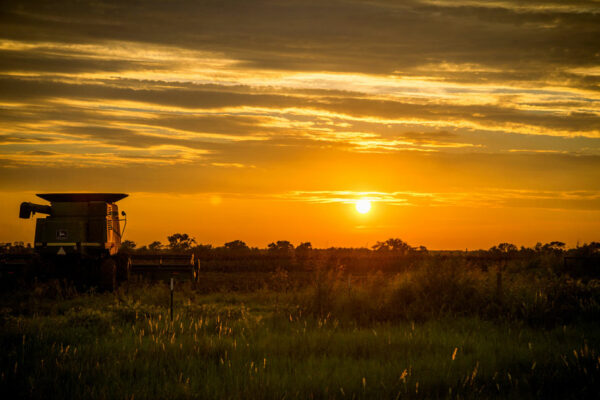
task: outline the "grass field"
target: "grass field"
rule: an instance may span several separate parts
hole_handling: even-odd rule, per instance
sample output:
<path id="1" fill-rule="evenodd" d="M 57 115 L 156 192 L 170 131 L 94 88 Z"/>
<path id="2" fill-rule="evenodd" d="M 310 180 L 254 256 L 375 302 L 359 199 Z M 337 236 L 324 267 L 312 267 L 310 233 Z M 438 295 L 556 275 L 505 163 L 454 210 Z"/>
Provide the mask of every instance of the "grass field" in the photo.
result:
<path id="1" fill-rule="evenodd" d="M 0 392 L 12 394 L 8 398 L 77 398 L 110 399 L 177 398 L 234 399 L 335 398 L 595 398 L 600 391 L 600 334 L 598 292 L 594 282 L 541 281 L 528 277 L 505 279 L 502 298 L 494 290 L 495 274 L 445 274 L 425 272 L 388 277 L 377 274 L 360 279 L 332 274 L 315 275 L 310 286 L 294 287 L 293 278 L 284 273 L 245 276 L 265 284 L 231 288 L 225 286 L 228 274 L 205 275 L 205 283 L 218 282 L 222 291 L 192 290 L 189 284 L 180 284 L 176 289 L 174 320 L 169 319 L 169 292 L 166 284 L 139 284 L 122 288 L 116 293 L 77 293 L 71 286 L 50 282 L 2 296 L 0 341 L 2 350 Z"/>

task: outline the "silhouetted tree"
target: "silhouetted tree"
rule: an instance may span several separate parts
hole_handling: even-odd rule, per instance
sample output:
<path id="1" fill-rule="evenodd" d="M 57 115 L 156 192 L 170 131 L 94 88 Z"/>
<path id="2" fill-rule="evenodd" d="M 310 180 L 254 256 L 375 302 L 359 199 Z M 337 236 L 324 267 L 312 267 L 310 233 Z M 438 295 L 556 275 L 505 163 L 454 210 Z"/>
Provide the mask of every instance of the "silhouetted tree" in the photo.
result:
<path id="1" fill-rule="evenodd" d="M 196 243 L 195 239 L 191 237 L 187 234 L 176 233 L 167 237 L 169 244 L 169 248 L 173 250 L 187 250 L 191 249 L 192 245 Z"/>
<path id="2" fill-rule="evenodd" d="M 561 253 L 565 250 L 565 243 L 558 241 L 552 241 L 554 242 L 547 243 L 543 245 L 541 250 L 544 252 Z"/>
<path id="3" fill-rule="evenodd" d="M 302 242 L 304 243 L 300 243 L 296 248 L 296 250 L 312 250 L 312 246 L 311 242 Z"/>
<path id="4" fill-rule="evenodd" d="M 409 245 L 405 242 L 398 238 L 391 238 L 383 242 L 378 241 L 375 245 L 372 246 L 372 249 L 379 252 L 383 252 L 387 251 L 392 252 L 403 255 L 405 255 L 415 251 L 413 247 Z"/>
<path id="5" fill-rule="evenodd" d="M 600 242 L 590 242 L 589 244 L 585 244 L 569 251 L 569 254 L 586 257 L 593 257 L 600 256 Z"/>
<path id="6" fill-rule="evenodd" d="M 148 245 L 148 249 L 151 251 L 158 251 L 162 249 L 163 247 L 162 243 L 159 241 L 154 241 Z"/>
<path id="7" fill-rule="evenodd" d="M 236 251 L 245 250 L 249 250 L 249 248 L 246 244 L 246 243 L 240 240 L 235 240 L 224 244 L 224 246 L 227 250 Z"/>
<path id="8" fill-rule="evenodd" d="M 518 249 L 514 244 L 508 243 L 501 243 L 489 249 L 489 252 L 494 253 L 499 253 L 504 254 L 513 253 L 518 251 Z"/>
<path id="9" fill-rule="evenodd" d="M 288 241 L 277 241 L 276 243 L 274 242 L 269 244 L 268 247 L 269 250 L 293 250 L 294 246 Z"/>
<path id="10" fill-rule="evenodd" d="M 309 242 L 303 242 L 296 247 L 295 252 L 296 258 L 302 260 L 306 260 L 309 256 L 309 255 L 312 250 L 312 244 Z"/>
<path id="11" fill-rule="evenodd" d="M 294 246 L 288 241 L 278 241 L 276 242 L 270 243 L 268 246 L 268 250 L 270 253 L 288 257 L 293 256 Z"/>
<path id="12" fill-rule="evenodd" d="M 371 247 L 375 251 L 389 251 L 390 249 L 386 242 L 377 241 L 377 243 Z"/>
<path id="13" fill-rule="evenodd" d="M 123 250 L 132 250 L 136 248 L 136 243 L 130 240 L 126 240 L 122 242 L 120 247 L 122 251 Z"/>
<path id="14" fill-rule="evenodd" d="M 537 252 L 541 252 L 542 250 L 542 246 L 543 246 L 541 242 L 537 242 L 534 248 L 535 251 Z"/>

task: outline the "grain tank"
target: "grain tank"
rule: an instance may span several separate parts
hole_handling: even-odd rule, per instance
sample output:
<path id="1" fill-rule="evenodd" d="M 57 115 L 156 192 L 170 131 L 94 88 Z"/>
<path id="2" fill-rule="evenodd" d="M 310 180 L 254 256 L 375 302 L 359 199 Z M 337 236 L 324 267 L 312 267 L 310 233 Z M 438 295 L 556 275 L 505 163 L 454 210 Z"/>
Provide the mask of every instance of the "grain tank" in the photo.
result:
<path id="1" fill-rule="evenodd" d="M 128 280 L 131 274 L 152 280 L 175 278 L 182 280 L 197 280 L 199 265 L 192 254 L 179 254 L 171 252 L 156 254 L 119 253 L 122 239 L 121 221 L 126 223 L 124 211 L 119 214 L 117 202 L 129 195 L 120 193 L 49 193 L 36 195 L 42 199 L 48 201 L 51 205 L 26 202 L 20 203 L 19 218 L 28 219 L 36 213 L 47 215 L 36 220 L 34 247 L 34 254 L 0 254 L 0 277 L 17 276 L 35 278 L 62 278 L 111 290 L 115 289 L 118 282 Z"/>
<path id="2" fill-rule="evenodd" d="M 48 214 L 46 218 L 37 218 L 36 225 L 34 247 L 37 253 L 44 256 L 61 255 L 82 255 L 94 257 L 106 257 L 115 255 L 118 251 L 121 243 L 121 233 L 118 206 L 114 203 L 128 196 L 126 194 L 108 193 L 53 193 L 51 194 L 38 194 L 37 196 L 50 202 L 50 206 L 24 202 L 20 206 L 20 218 L 28 219 L 33 214 L 37 213 Z"/>
<path id="3" fill-rule="evenodd" d="M 126 280 L 129 274 L 129 261 L 127 257 L 119 257 L 117 254 L 121 244 L 121 220 L 116 202 L 126 197 L 128 194 L 114 193 L 50 193 L 36 195 L 42 199 L 48 201 L 51 205 L 42 205 L 23 201 L 20 207 L 19 217 L 27 219 L 36 213 L 48 215 L 36 220 L 34 247 L 37 257 L 35 275 L 65 277 L 100 285 L 107 289 L 114 289 L 118 280 Z M 124 211 L 121 216 L 125 216 Z"/>

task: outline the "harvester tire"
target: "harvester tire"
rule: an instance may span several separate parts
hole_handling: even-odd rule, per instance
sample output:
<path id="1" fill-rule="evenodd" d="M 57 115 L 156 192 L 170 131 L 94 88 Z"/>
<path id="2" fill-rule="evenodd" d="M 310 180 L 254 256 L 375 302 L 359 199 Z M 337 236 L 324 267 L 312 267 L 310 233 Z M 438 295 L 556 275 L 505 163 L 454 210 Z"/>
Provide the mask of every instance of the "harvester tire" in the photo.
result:
<path id="1" fill-rule="evenodd" d="M 100 271 L 100 288 L 104 290 L 111 291 L 116 290 L 117 286 L 117 265 L 114 259 L 108 258 L 101 262 Z"/>
<path id="2" fill-rule="evenodd" d="M 124 254 L 117 254 L 114 258 L 117 264 L 117 282 L 125 282 L 130 280 L 131 276 L 131 262 L 130 257 Z"/>

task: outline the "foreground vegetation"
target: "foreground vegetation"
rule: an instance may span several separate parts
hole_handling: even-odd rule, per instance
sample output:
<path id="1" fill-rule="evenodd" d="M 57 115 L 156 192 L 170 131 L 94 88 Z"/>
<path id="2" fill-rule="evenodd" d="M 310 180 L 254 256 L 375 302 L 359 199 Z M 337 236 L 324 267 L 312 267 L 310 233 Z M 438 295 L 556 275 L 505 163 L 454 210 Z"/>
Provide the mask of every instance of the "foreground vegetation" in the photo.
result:
<path id="1" fill-rule="evenodd" d="M 595 279 L 583 281 L 554 273 L 551 268 L 523 268 L 521 264 L 470 270 L 456 260 L 429 261 L 418 267 L 399 274 L 352 275 L 343 269 L 318 269 L 308 274 L 295 274 L 282 269 L 262 274 L 205 273 L 199 286 L 192 289 L 191 283 L 177 284 L 173 321 L 170 317 L 168 285 L 140 283 L 122 287 L 115 293 L 77 292 L 72 286 L 54 281 L 5 294 L 2 299 L 0 334 L 1 357 L 0 392 L 23 398 L 220 398 L 482 398 L 594 398 L 600 390 L 600 289 Z"/>

